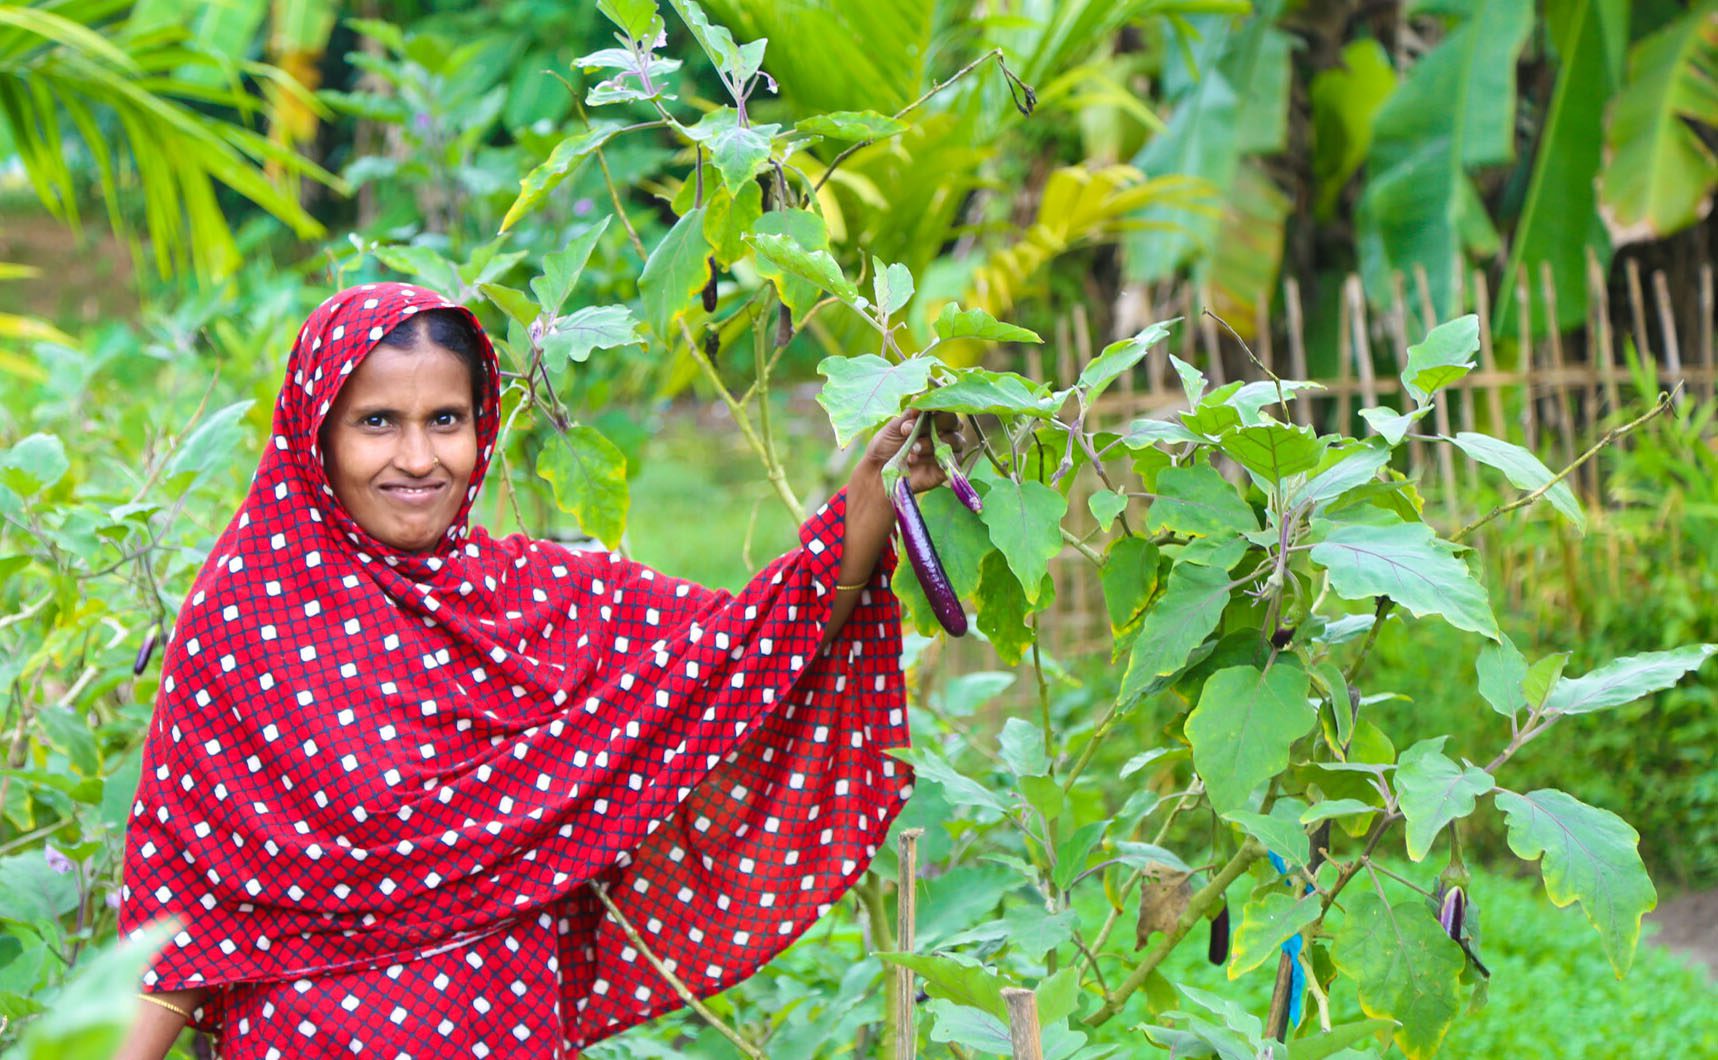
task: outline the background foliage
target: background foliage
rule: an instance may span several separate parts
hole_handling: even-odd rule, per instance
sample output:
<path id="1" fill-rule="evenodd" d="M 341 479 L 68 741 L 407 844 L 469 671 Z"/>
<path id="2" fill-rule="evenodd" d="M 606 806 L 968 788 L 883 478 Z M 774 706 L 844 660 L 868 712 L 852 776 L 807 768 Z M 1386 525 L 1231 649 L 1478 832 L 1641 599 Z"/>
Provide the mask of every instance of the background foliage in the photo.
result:
<path id="1" fill-rule="evenodd" d="M 736 425 L 717 417 L 681 446 L 669 402 L 743 384 L 758 364 L 748 331 L 768 272 L 737 234 L 764 209 L 766 184 L 723 174 L 716 124 L 701 151 L 675 128 L 607 129 L 658 122 L 655 104 L 590 56 L 615 42 L 595 7 L 546 3 L 367 5 L 347 19 L 330 3 L 45 0 L 0 8 L 0 157 L 7 157 L 0 278 L 0 516 L 0 626 L 8 756 L 0 782 L 0 1012 L 21 1055 L 99 1055 L 112 993 L 139 958 L 111 948 L 118 847 L 155 679 L 138 648 L 160 634 L 249 477 L 292 329 L 335 284 L 411 277 L 475 304 L 514 351 L 547 349 L 555 391 L 510 440 L 504 478 L 479 516 L 496 528 L 599 538 L 673 571 L 734 587 L 791 539 L 792 521 L 744 449 L 696 466 Z M 822 244 L 869 295 L 874 261 L 902 263 L 916 280 L 901 355 L 953 302 L 1043 330 L 1077 301 L 1106 335 L 1128 283 L 1201 281 L 1241 332 L 1288 274 L 1308 289 L 1313 368 L 1333 360 L 1336 277 L 1357 268 L 1381 302 L 1391 269 L 1425 269 L 1440 317 L 1458 314 L 1449 279 L 1461 263 L 1500 277 L 1551 261 L 1561 324 L 1583 319 L 1588 249 L 1609 269 L 1625 254 L 1683 276 L 1709 236 L 1718 5 L 1667 0 L 1476 0 L 1431 4 L 1236 2 L 788 3 L 717 0 L 707 10 L 740 41 L 770 40 L 747 118 L 777 128 L 782 185 L 814 192 Z M 1718 512 L 1710 401 L 1657 420 L 1614 460 L 1617 493 L 1580 538 L 1554 517 L 1528 518 L 1482 555 L 1502 625 L 1529 659 L 1568 650 L 1581 669 L 1613 657 L 1718 639 L 1711 614 Z M 1489 1008 L 1451 1033 L 1451 1055 L 1611 1055 L 1621 1042 L 1711 1043 L 1701 979 L 1649 950 L 1614 993 L 1592 934 L 1495 871 L 1474 870 L 1481 923 L 1522 925 L 1484 945 L 1496 973 Z M 1611 713 L 1605 725 L 1559 725 L 1511 764 L 1517 789 L 1560 786 L 1633 822 L 1655 873 L 1698 885 L 1718 874 L 1718 790 L 1702 756 L 1715 727 L 1710 683 L 1690 683 Z M 717 1003 L 736 1024 L 771 1027 L 783 1056 L 820 1044 L 865 1055 L 880 1016 L 878 942 L 846 906 L 765 973 Z M 922 944 L 970 936 L 985 895 L 1014 933 L 1047 930 L 1005 858 L 1022 856 L 932 782 L 921 786 L 906 823 L 929 824 Z M 1452 658 L 1471 674 L 1476 642 L 1452 628 L 1391 622 L 1377 642 L 1372 687 L 1412 696 L 1373 705 L 1399 746 L 1451 732 L 1444 754 L 1484 759 L 1478 699 L 1443 679 Z M 770 360 L 774 453 L 792 495 L 811 498 L 845 477 L 811 393 L 821 361 L 876 345 L 857 312 L 820 311 Z M 975 756 L 963 768 L 997 785 L 1004 718 L 984 705 L 1010 675 L 940 673 L 932 646 L 918 642 L 917 742 Z M 707 275 L 683 264 L 653 296 L 639 266 L 695 207 L 722 274 L 715 312 L 685 311 Z M 687 125 L 732 101 L 700 43 L 665 6 L 674 110 Z M 1117 694 L 1118 669 L 1048 659 L 1051 721 L 1074 742 Z M 1135 713 L 1094 754 L 1089 775 L 1116 778 L 1139 751 L 1176 739 L 1186 700 L 1171 692 Z M 711 1031 L 675 1017 L 605 1048 L 613 1055 L 731 1055 Z M 1127 802 L 1078 787 L 1068 819 L 1127 821 L 1177 781 L 1169 761 Z M 601 501 L 556 488 L 563 425 L 600 456 Z M 823 112 L 898 113 L 892 125 L 856 118 L 876 140 L 834 165 L 849 139 L 794 135 Z M 736 546 L 695 551 L 642 512 L 696 511 Z M 1216 854 L 1217 824 L 1180 820 L 1163 843 Z M 541 345 L 508 310 L 510 289 L 555 320 Z M 1260 1005 L 1257 992 L 1174 963 L 1165 972 Z M 554 263 L 576 279 L 553 310 L 532 286 Z M 980 364 L 987 346 L 950 338 L 937 352 L 952 366 Z M 938 83 L 997 48 L 1015 78 L 985 69 L 939 90 Z M 1502 828 L 1479 821 L 1469 834 L 1480 852 L 1507 858 Z M 708 371 L 679 323 L 718 335 Z M 1092 1044 L 1140 1042 L 1116 1020 Z M 1044 975 L 1041 949 L 1009 974 Z M 1606 768 L 1570 778 L 1570 760 L 1605 761 Z M 1032 118 L 1017 106 L 1023 84 L 1036 91 Z M 961 1018 L 935 1000 L 938 1025 Z M 1352 993 L 1333 1007 L 1359 1019 Z"/>

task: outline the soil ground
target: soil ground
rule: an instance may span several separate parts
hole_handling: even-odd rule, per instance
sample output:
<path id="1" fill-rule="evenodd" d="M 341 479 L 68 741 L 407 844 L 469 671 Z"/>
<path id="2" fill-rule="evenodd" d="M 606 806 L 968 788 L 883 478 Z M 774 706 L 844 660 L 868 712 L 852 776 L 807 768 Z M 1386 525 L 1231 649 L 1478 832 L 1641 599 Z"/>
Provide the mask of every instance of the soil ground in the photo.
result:
<path id="1" fill-rule="evenodd" d="M 1664 903 L 1647 918 L 1660 927 L 1653 942 L 1684 955 L 1704 967 L 1714 979 L 1718 981 L 1718 890 L 1706 890 L 1683 895 Z"/>

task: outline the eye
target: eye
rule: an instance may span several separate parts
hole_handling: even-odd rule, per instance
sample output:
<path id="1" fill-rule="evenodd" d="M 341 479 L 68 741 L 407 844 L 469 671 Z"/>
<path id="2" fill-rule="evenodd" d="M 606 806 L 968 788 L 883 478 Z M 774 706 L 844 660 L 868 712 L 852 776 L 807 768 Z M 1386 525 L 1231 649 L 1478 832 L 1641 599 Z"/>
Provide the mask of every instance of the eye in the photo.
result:
<path id="1" fill-rule="evenodd" d="M 440 426 L 456 426 L 464 422 L 465 414 L 458 410 L 443 410 L 436 413 L 433 418 L 435 425 Z"/>
<path id="2" fill-rule="evenodd" d="M 378 428 L 386 426 L 387 422 L 387 416 L 382 413 L 371 413 L 360 418 L 359 425 L 368 428 Z"/>

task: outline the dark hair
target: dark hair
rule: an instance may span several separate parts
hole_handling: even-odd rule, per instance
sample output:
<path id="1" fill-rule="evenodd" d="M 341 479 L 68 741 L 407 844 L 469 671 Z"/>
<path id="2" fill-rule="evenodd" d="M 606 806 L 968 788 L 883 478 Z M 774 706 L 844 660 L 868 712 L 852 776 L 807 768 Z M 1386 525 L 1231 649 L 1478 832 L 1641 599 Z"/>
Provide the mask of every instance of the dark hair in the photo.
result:
<path id="1" fill-rule="evenodd" d="M 451 352 L 466 365 L 471 382 L 473 415 L 482 409 L 486 378 L 486 365 L 481 350 L 481 338 L 463 314 L 451 309 L 435 309 L 417 314 L 403 321 L 388 332 L 377 342 L 377 346 L 388 346 L 411 350 L 426 340 Z"/>

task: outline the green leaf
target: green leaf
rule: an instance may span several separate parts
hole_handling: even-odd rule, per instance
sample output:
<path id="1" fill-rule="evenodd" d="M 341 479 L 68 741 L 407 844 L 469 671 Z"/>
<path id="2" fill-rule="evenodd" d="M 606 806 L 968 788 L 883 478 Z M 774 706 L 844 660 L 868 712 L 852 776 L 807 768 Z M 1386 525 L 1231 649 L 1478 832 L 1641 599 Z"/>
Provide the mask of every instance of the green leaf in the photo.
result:
<path id="1" fill-rule="evenodd" d="M 798 247 L 808 251 L 826 248 L 828 243 L 827 232 L 822 217 L 805 209 L 780 209 L 763 213 L 751 227 L 751 236 L 779 236 L 790 240 Z M 788 305 L 795 318 L 801 318 L 819 299 L 821 288 L 816 282 L 801 279 L 791 272 L 760 255 L 755 258 L 759 274 L 774 283 L 784 304 Z"/>
<path id="2" fill-rule="evenodd" d="M 1510 483 L 1523 490 L 1533 491 L 1551 482 L 1555 475 L 1536 457 L 1523 447 L 1479 433 L 1462 431 L 1456 434 L 1452 440 L 1469 457 L 1503 472 Z M 1553 506 L 1573 523 L 1578 531 L 1584 532 L 1586 524 L 1584 511 L 1567 482 L 1563 481 L 1550 488 L 1544 496 Z"/>
<path id="3" fill-rule="evenodd" d="M 998 737 L 999 751 L 1004 764 L 1017 776 L 1031 776 L 1048 774 L 1050 767 L 1050 760 L 1044 746 L 1044 735 L 1042 730 L 1023 718 L 1013 717 L 1006 720 Z"/>
<path id="4" fill-rule="evenodd" d="M 1656 239 L 1687 227 L 1705 214 L 1718 173 L 1718 158 L 1695 126 L 1718 127 L 1718 96 L 1711 87 L 1718 74 L 1718 7 L 1706 0 L 1635 44 L 1630 49 L 1628 82 L 1611 105 L 1604 142 L 1608 163 L 1601 172 L 1599 192 L 1610 226 L 1620 242 Z"/>
<path id="5" fill-rule="evenodd" d="M 597 9 L 624 32 L 632 41 L 652 42 L 663 27 L 654 0 L 597 0 Z"/>
<path id="6" fill-rule="evenodd" d="M 1263 674 L 1254 666 L 1233 666 L 1217 671 L 1206 680 L 1196 706 L 1185 721 L 1185 733 L 1192 746 L 1195 768 L 1204 782 L 1212 806 L 1220 814 L 1243 808 L 1251 790 L 1287 767 L 1289 746 L 1311 729 L 1316 720 L 1316 710 L 1308 701 L 1309 679 L 1305 671 L 1280 661 Z"/>
<path id="7" fill-rule="evenodd" d="M 1363 891 L 1347 900 L 1347 910 L 1335 938 L 1331 956 L 1339 969 L 1357 982 L 1361 1007 L 1367 1016 L 1399 1022 L 1393 1041 L 1412 1060 L 1433 1056 L 1461 1008 L 1457 984 L 1466 960 L 1456 943 L 1444 934 L 1422 899 L 1415 898 L 1388 905 L 1374 893 Z"/>
<path id="8" fill-rule="evenodd" d="M 432 289 L 450 294 L 460 289 L 462 281 L 455 266 L 430 247 L 418 245 L 376 246 L 372 252 L 379 262 L 391 270 L 411 277 Z"/>
<path id="9" fill-rule="evenodd" d="M 818 394 L 817 401 L 829 414 L 838 445 L 844 447 L 861 434 L 884 423 L 899 412 L 906 398 L 923 390 L 928 384 L 933 361 L 929 356 L 914 357 L 895 365 L 875 353 L 855 356 L 829 356 L 820 361 L 816 370 L 828 380 Z"/>
<path id="10" fill-rule="evenodd" d="M 1282 857 L 1291 865 L 1306 865 L 1309 857 L 1310 843 L 1304 828 L 1293 819 L 1275 814 L 1266 815 L 1243 810 L 1232 810 L 1221 815 L 1236 824 L 1271 851 Z"/>
<path id="11" fill-rule="evenodd" d="M 1182 873 L 1191 873 L 1192 869 L 1182 858 L 1165 848 L 1152 844 L 1121 841 L 1116 844 L 1116 857 L 1123 863 L 1131 867 L 1152 870 L 1159 867 Z"/>
<path id="12" fill-rule="evenodd" d="M 596 244 L 607 229 L 609 218 L 605 216 L 600 222 L 571 241 L 560 250 L 544 256 L 544 273 L 531 281 L 531 289 L 544 313 L 551 317 L 560 316 L 562 308 L 581 275 Z"/>
<path id="13" fill-rule="evenodd" d="M 1206 376 L 1195 367 L 1170 354 L 1169 360 L 1181 381 L 1190 409 L 1197 409 L 1207 386 Z"/>
<path id="14" fill-rule="evenodd" d="M 201 474 L 230 463 L 239 447 L 244 433 L 241 420 L 255 402 L 248 399 L 226 406 L 207 416 L 176 449 L 165 469 L 167 475 L 171 476 L 186 472 Z"/>
<path id="15" fill-rule="evenodd" d="M 1263 422 L 1261 410 L 1268 406 L 1281 404 L 1283 399 L 1292 399 L 1295 394 L 1304 390 L 1325 389 L 1323 384 L 1307 381 L 1285 380 L 1260 380 L 1245 383 L 1223 399 L 1223 403 L 1235 408 L 1239 414 L 1243 424 L 1251 425 Z"/>
<path id="16" fill-rule="evenodd" d="M 1457 547 L 1441 540 L 1423 523 L 1384 526 L 1342 525 L 1329 530 L 1311 549 L 1312 561 L 1328 569 L 1330 589 L 1347 600 L 1366 600 L 1384 594 L 1416 616 L 1439 614 L 1453 626 L 1497 639 L 1500 635 L 1487 595 L 1455 553 Z M 1333 524 L 1315 520 L 1314 533 Z"/>
<path id="17" fill-rule="evenodd" d="M 1003 480 L 995 483 L 985 495 L 983 509 L 979 516 L 990 531 L 991 540 L 1007 559 L 1010 568 L 1019 580 L 1029 604 L 1036 603 L 1050 560 L 1062 550 L 1061 521 L 1067 511 L 1067 500 L 1058 490 L 1034 481 L 1018 482 Z"/>
<path id="18" fill-rule="evenodd" d="M 1052 418 L 1064 398 L 1050 393 L 1048 384 L 1036 383 L 1012 372 L 998 372 L 980 368 L 955 369 L 959 374 L 953 382 L 935 388 L 914 398 L 907 407 L 927 410 L 950 411 L 974 415 L 1025 415 L 1040 419 Z"/>
<path id="19" fill-rule="evenodd" d="M 1558 789 L 1539 789 L 1522 795 L 1501 790 L 1494 799 L 1506 816 L 1510 849 L 1527 861 L 1542 857 L 1542 875 L 1548 898 L 1561 909 L 1578 900 L 1597 931 L 1617 978 L 1622 979 L 1631 964 L 1639 936 L 1641 917 L 1656 906 L 1657 895 L 1638 853 L 1638 833 L 1622 819 L 1604 809 L 1588 806 Z"/>
<path id="20" fill-rule="evenodd" d="M 1171 569 L 1164 594 L 1147 614 L 1133 645 L 1117 702 L 1128 705 L 1158 678 L 1176 673 L 1184 666 L 1191 653 L 1216 627 L 1229 600 L 1230 589 L 1228 573 L 1223 570 L 1198 564 L 1182 563 Z"/>
<path id="21" fill-rule="evenodd" d="M 1432 410 L 1432 405 L 1423 405 L 1405 413 L 1399 413 L 1387 407 L 1362 408 L 1358 414 L 1392 446 L 1398 445 L 1412 426 Z"/>
<path id="22" fill-rule="evenodd" d="M 744 126 L 740 124 L 738 112 L 732 107 L 721 107 L 707 113 L 701 121 L 685 130 L 689 138 L 704 145 L 710 150 L 712 160 L 729 194 L 737 194 L 744 183 L 752 180 L 768 161 L 772 147 L 772 138 L 780 127 L 774 124 Z"/>
<path id="23" fill-rule="evenodd" d="M 760 259 L 782 274 L 799 279 L 832 294 L 856 310 L 864 310 L 869 304 L 845 276 L 836 260 L 824 249 L 809 250 L 789 235 L 754 234 L 749 239 Z"/>
<path id="24" fill-rule="evenodd" d="M 1534 661 L 1521 682 L 1521 690 L 1530 706 L 1536 708 L 1541 707 L 1562 676 L 1571 653 L 1558 651 Z"/>
<path id="25" fill-rule="evenodd" d="M 1024 621 L 1029 613 L 1047 608 L 1056 599 L 1054 579 L 1047 574 L 1042 582 L 1036 605 L 1029 606 L 1019 582 L 1013 573 L 1005 556 L 993 548 L 981 561 L 977 623 L 1002 661 L 1010 665 L 1018 665 L 1033 642 L 1035 633 Z"/>
<path id="26" fill-rule="evenodd" d="M 585 362 L 593 349 L 611 349 L 644 342 L 639 330 L 639 323 L 625 304 L 604 306 L 587 306 L 557 320 L 545 334 L 542 341 L 546 362 L 557 367 L 572 362 Z"/>
<path id="27" fill-rule="evenodd" d="M 1620 84 L 1623 48 L 1629 37 L 1627 0 L 1564 0 L 1546 6 L 1545 24 L 1557 55 L 1557 80 L 1541 124 L 1526 197 L 1510 241 L 1509 259 L 1500 275 L 1513 278 L 1521 274 L 1524 263 L 1531 270 L 1550 264 L 1559 319 L 1555 325 L 1567 331 L 1580 327 L 1587 316 L 1586 251 L 1595 248 L 1601 268 L 1608 269 L 1610 253 L 1597 210 L 1598 181 L 1593 178 L 1604 170 L 1604 108 Z M 1547 333 L 1547 308 L 1537 271 L 1529 271 L 1533 335 Z M 1493 334 L 1517 335 L 1517 298 L 1504 298 L 1492 326 Z"/>
<path id="28" fill-rule="evenodd" d="M 942 340 L 975 339 L 986 341 L 1042 343 L 1042 337 L 1027 329 L 999 321 L 983 309 L 962 310 L 957 302 L 945 303 L 933 326 L 935 333 Z"/>
<path id="29" fill-rule="evenodd" d="M 897 135 L 908 128 L 906 123 L 875 111 L 842 111 L 813 115 L 798 122 L 795 128 L 798 133 L 851 142 L 873 141 Z"/>
<path id="30" fill-rule="evenodd" d="M 1339 817 L 1376 813 L 1380 808 L 1357 799 L 1343 798 L 1341 799 L 1329 799 L 1315 803 L 1300 814 L 1299 820 L 1304 826 L 1322 821 Z"/>
<path id="31" fill-rule="evenodd" d="M 1110 823 L 1107 819 L 1089 822 L 1079 828 L 1056 845 L 1056 862 L 1051 880 L 1059 890 L 1065 890 L 1071 886 L 1074 880 L 1085 868 L 1091 852 L 1100 840 Z"/>
<path id="32" fill-rule="evenodd" d="M 1012 985 L 971 958 L 885 951 L 874 954 L 883 961 L 910 969 L 925 981 L 927 991 L 931 996 L 978 1009 L 1002 1020 L 1008 1018 L 1001 993 L 1003 986 Z"/>
<path id="33" fill-rule="evenodd" d="M 541 312 L 536 302 L 525 292 L 497 283 L 486 282 L 478 285 L 479 291 L 513 320 L 523 326 L 528 327 L 537 319 Z"/>
<path id="34" fill-rule="evenodd" d="M 1141 418 L 1133 421 L 1129 426 L 1129 432 L 1123 439 L 1123 444 L 1132 449 L 1140 449 L 1162 442 L 1180 443 L 1185 442 L 1201 443 L 1203 438 L 1178 422 Z"/>
<path id="35" fill-rule="evenodd" d="M 1318 919 L 1321 899 L 1316 893 L 1297 898 L 1279 889 L 1273 888 L 1248 901 L 1243 908 L 1240 922 L 1235 931 L 1226 976 L 1233 981 L 1276 955 L 1281 944 Z"/>
<path id="36" fill-rule="evenodd" d="M 49 866 L 41 849 L 37 848 L 17 855 L 0 859 L 0 920 L 31 924 L 56 921 L 58 917 L 77 907 L 79 898 L 76 874 L 70 872 L 60 873 Z"/>
<path id="37" fill-rule="evenodd" d="M 762 39 L 739 47 L 726 27 L 711 22 L 695 0 L 670 0 L 671 4 L 684 21 L 717 70 L 735 87 L 741 87 L 760 69 L 765 43 Z"/>
<path id="38" fill-rule="evenodd" d="M 1351 1023 L 1334 1025 L 1329 1032 L 1296 1038 L 1289 1043 L 1288 1060 L 1361 1060 L 1370 1055 L 1353 1052 L 1350 1047 L 1368 1038 L 1378 1039 L 1394 1030 L 1394 1021 L 1378 1020 L 1364 1020 Z"/>
<path id="39" fill-rule="evenodd" d="M 1055 1024 L 1074 1013 L 1079 998 L 1081 973 L 1079 965 L 1071 965 L 1040 981 L 1034 988 L 1037 1000 L 1037 1011 L 1041 1026 Z"/>
<path id="40" fill-rule="evenodd" d="M 1472 765 L 1459 766 L 1441 753 L 1441 748 L 1448 739 L 1447 735 L 1419 741 L 1399 754 L 1394 783 L 1400 809 L 1407 822 L 1406 835 L 1407 853 L 1416 862 L 1424 859 L 1437 835 L 1450 821 L 1465 817 L 1473 812 L 1477 798 L 1493 790 L 1495 782 L 1491 775 Z"/>
<path id="41" fill-rule="evenodd" d="M 762 190 L 757 181 L 745 183 L 735 194 L 730 194 L 726 188 L 713 183 L 706 193 L 705 206 L 704 238 L 719 265 L 727 268 L 750 251 L 743 237 L 757 226 L 762 216 Z M 807 237 L 815 242 L 821 237 L 815 234 Z"/>
<path id="42" fill-rule="evenodd" d="M 1101 393 L 1116 377 L 1129 370 L 1147 354 L 1151 347 L 1167 338 L 1176 319 L 1151 324 L 1130 338 L 1119 340 L 1106 346 L 1101 353 L 1083 368 L 1078 379 L 1078 385 L 1087 390 L 1087 405 L 1094 404 Z"/>
<path id="43" fill-rule="evenodd" d="M 56 435 L 36 432 L 20 440 L 0 457 L 0 482 L 21 496 L 27 498 L 57 483 L 68 472 L 70 465 L 62 442 Z M 230 406 L 205 421 L 205 428 L 210 424 L 220 422 L 224 414 L 236 408 L 240 414 L 253 403 L 246 401 L 237 406 Z M 179 462 L 184 451 L 184 446 L 175 457 L 175 463 Z M 183 469 L 170 466 L 169 472 Z"/>
<path id="44" fill-rule="evenodd" d="M 1058 819 L 1066 807 L 1066 799 L 1060 782 L 1049 776 L 1024 776 L 1019 779 L 1017 786 L 1023 798 L 1032 807 L 1048 822 Z"/>
<path id="45" fill-rule="evenodd" d="M 1227 403 L 1207 401 L 1192 411 L 1179 413 L 1179 418 L 1183 425 L 1206 440 L 1214 441 L 1228 431 L 1242 426 L 1240 411 Z"/>
<path id="46" fill-rule="evenodd" d="M 1501 637 L 1499 641 L 1482 645 L 1476 665 L 1479 691 L 1495 712 L 1506 717 L 1513 717 L 1529 705 L 1523 693 L 1522 685 L 1527 673 L 1527 664 L 1520 652 L 1508 637 Z"/>
<path id="47" fill-rule="evenodd" d="M 1159 552 L 1155 544 L 1147 539 L 1129 535 L 1112 542 L 1099 574 L 1112 636 L 1116 641 L 1112 663 L 1126 646 L 1121 639 L 1125 631 L 1135 628 L 1143 615 L 1147 603 L 1155 593 L 1158 582 Z"/>
<path id="48" fill-rule="evenodd" d="M 912 766 L 915 772 L 916 781 L 931 781 L 941 785 L 950 803 L 977 807 L 1000 815 L 1007 812 L 1003 802 L 984 787 L 958 771 L 943 757 L 927 746 L 888 748 L 886 753 Z"/>
<path id="49" fill-rule="evenodd" d="M 894 316 L 910 301 L 914 292 L 914 281 L 911 272 L 905 265 L 898 263 L 886 265 L 873 256 L 873 284 L 875 303 L 884 316 Z"/>
<path id="50" fill-rule="evenodd" d="M 624 530 L 629 506 L 625 455 L 596 428 L 579 425 L 551 439 L 538 456 L 535 473 L 550 483 L 556 506 L 562 511 L 574 516 L 584 532 L 598 539 L 610 550 L 618 547 Z"/>
<path id="51" fill-rule="evenodd" d="M 1718 652 L 1718 644 L 1698 644 L 1665 651 L 1649 652 L 1617 659 L 1578 678 L 1563 677 L 1554 687 L 1546 702 L 1546 710 L 1564 714 L 1582 714 L 1624 705 L 1651 693 L 1673 686 L 1687 674 L 1700 668 L 1708 657 Z"/>
<path id="52" fill-rule="evenodd" d="M 1109 533 L 1118 514 L 1125 510 L 1128 505 L 1128 499 L 1125 493 L 1119 491 L 1097 490 L 1088 499 L 1088 509 L 1105 533 Z"/>
<path id="53" fill-rule="evenodd" d="M 1407 364 L 1401 374 L 1404 387 L 1419 406 L 1425 404 L 1436 391 L 1464 377 L 1474 366 L 1472 358 L 1479 348 L 1479 328 L 1477 315 L 1467 314 L 1433 328 L 1422 342 L 1408 348 Z"/>
<path id="54" fill-rule="evenodd" d="M 94 735 L 83 715 L 67 708 L 54 705 L 45 705 L 35 714 L 35 719 L 46 735 L 50 744 L 66 753 L 77 772 L 86 777 L 95 776 L 101 772 L 101 761 Z"/>
<path id="55" fill-rule="evenodd" d="M 521 191 L 507 211 L 500 226 L 500 232 L 504 233 L 533 210 L 563 181 L 584 158 L 594 153 L 625 128 L 622 123 L 613 121 L 591 122 L 589 129 L 561 140 L 544 162 L 536 166 L 520 181 Z"/>
<path id="56" fill-rule="evenodd" d="M 1253 472 L 1273 483 L 1280 482 L 1283 478 L 1317 467 L 1327 446 L 1310 426 L 1292 426 L 1272 422 L 1251 426 L 1243 426 L 1225 433 L 1219 440 L 1218 448 Z"/>
<path id="57" fill-rule="evenodd" d="M 1396 87 L 1396 73 L 1384 48 L 1375 37 L 1362 37 L 1343 45 L 1340 63 L 1315 74 L 1310 83 L 1309 95 L 1313 133 L 1313 175 L 1317 186 L 1316 213 L 1322 220 L 1334 214 L 1341 192 L 1366 158 L 1372 142 L 1374 116 Z"/>
<path id="58" fill-rule="evenodd" d="M 1350 743 L 1355 717 L 1354 704 L 1350 695 L 1350 689 L 1343 671 L 1329 658 L 1311 668 L 1309 674 L 1324 697 L 1331 705 L 1332 719 L 1335 725 L 1339 744 L 1345 747 Z"/>
<path id="59" fill-rule="evenodd" d="M 1375 116 L 1366 184 L 1356 215 L 1357 239 L 1367 291 L 1377 305 L 1389 302 L 1391 272 L 1411 273 L 1416 263 L 1425 269 L 1434 312 L 1453 306 L 1453 274 L 1463 259 L 1463 230 L 1485 220 L 1467 170 L 1513 161 L 1517 118 L 1516 61 L 1534 23 L 1531 0 L 1486 0 L 1461 6 L 1445 5 L 1439 12 L 1452 15 L 1438 44 L 1418 58 Z"/>
<path id="60" fill-rule="evenodd" d="M 1158 475 L 1156 495 L 1146 513 L 1146 531 L 1154 533 L 1163 530 L 1200 536 L 1221 536 L 1258 531 L 1258 517 L 1233 486 L 1208 464 L 1167 468 Z"/>
<path id="61" fill-rule="evenodd" d="M 695 208 L 680 218 L 652 251 L 639 278 L 639 289 L 646 323 L 664 344 L 672 344 L 673 323 L 691 308 L 694 298 L 708 281 L 707 249 L 702 233 L 703 209 Z"/>

